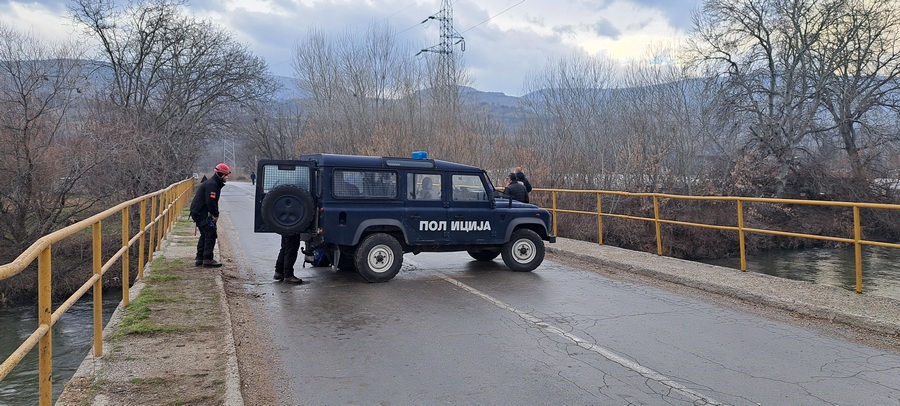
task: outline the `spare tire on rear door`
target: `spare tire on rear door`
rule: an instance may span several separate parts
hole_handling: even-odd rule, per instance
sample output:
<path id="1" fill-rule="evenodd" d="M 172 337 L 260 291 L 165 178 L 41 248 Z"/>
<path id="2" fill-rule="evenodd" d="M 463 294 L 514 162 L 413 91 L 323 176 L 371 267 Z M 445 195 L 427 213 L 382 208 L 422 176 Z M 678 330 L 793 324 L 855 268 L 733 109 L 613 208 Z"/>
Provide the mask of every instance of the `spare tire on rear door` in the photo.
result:
<path id="1" fill-rule="evenodd" d="M 297 186 L 286 184 L 276 187 L 266 194 L 261 204 L 261 212 L 262 218 L 270 230 L 283 235 L 294 235 L 306 230 L 313 220 L 315 213 L 315 207 L 313 199 L 309 192 Z"/>

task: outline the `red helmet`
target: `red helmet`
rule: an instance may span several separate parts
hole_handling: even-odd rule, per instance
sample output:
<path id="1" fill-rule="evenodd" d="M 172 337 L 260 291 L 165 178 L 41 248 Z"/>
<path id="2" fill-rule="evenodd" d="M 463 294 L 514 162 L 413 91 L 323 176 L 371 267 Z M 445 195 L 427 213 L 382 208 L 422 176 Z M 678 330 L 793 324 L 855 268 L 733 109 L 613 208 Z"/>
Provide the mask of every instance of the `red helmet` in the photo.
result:
<path id="1" fill-rule="evenodd" d="M 215 170 L 216 173 L 219 173 L 224 175 L 228 175 L 232 172 L 231 171 L 230 167 L 224 163 L 219 163 L 221 164 L 216 165 Z"/>

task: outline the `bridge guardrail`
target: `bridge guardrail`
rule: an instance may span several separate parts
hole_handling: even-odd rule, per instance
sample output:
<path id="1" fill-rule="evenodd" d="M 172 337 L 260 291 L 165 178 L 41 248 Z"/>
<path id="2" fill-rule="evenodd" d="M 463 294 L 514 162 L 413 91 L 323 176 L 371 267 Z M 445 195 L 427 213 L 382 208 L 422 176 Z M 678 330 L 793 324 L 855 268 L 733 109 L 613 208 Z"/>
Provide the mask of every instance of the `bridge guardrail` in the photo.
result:
<path id="1" fill-rule="evenodd" d="M 785 199 L 720 196 L 691 196 L 656 193 L 640 193 L 613 191 L 534 188 L 532 192 L 551 193 L 551 207 L 547 208 L 553 215 L 553 233 L 557 236 L 558 213 L 584 214 L 597 216 L 598 228 L 598 244 L 603 245 L 603 217 L 653 222 L 655 226 L 657 254 L 663 256 L 661 225 L 666 224 L 734 231 L 738 233 L 740 252 L 740 270 L 747 271 L 745 237 L 746 233 L 752 233 L 804 238 L 851 244 L 855 247 L 856 292 L 861 294 L 863 290 L 862 281 L 862 245 L 900 249 L 900 244 L 863 239 L 860 216 L 860 209 L 900 210 L 900 205 L 887 204 Z M 853 238 L 848 238 L 747 227 L 744 222 L 744 203 L 765 203 L 787 205 L 827 206 L 852 208 L 853 216 Z M 667 219 L 660 215 L 660 199 L 716 201 L 734 202 L 736 206 L 736 227 Z M 649 217 L 603 212 L 603 196 L 619 196 L 652 198 L 654 215 Z M 596 195 L 596 211 L 557 208 L 559 194 L 589 194 Z"/>
<path id="2" fill-rule="evenodd" d="M 161 241 L 172 229 L 182 209 L 192 196 L 193 179 L 189 178 L 165 188 L 119 204 L 95 215 L 40 238 L 24 251 L 12 262 L 0 266 L 0 281 L 21 273 L 37 259 L 38 263 L 38 327 L 0 366 L 0 382 L 4 379 L 35 346 L 39 345 L 39 405 L 48 405 L 52 404 L 52 327 L 89 289 L 93 288 L 93 356 L 102 356 L 102 277 L 120 258 L 122 265 L 122 306 L 129 306 L 129 249 L 138 244 L 137 279 L 143 278 L 145 259 L 145 248 L 149 248 L 148 259 L 161 247 Z M 81 287 L 53 311 L 51 299 L 51 278 L 52 272 L 51 249 L 54 244 L 87 229 L 92 228 L 93 254 L 93 274 Z M 120 215 L 122 219 L 122 247 L 104 263 L 102 256 L 102 221 L 114 215 Z M 130 209 L 139 204 L 140 229 L 132 237 L 130 229 Z M 147 221 L 148 214 L 151 220 Z"/>

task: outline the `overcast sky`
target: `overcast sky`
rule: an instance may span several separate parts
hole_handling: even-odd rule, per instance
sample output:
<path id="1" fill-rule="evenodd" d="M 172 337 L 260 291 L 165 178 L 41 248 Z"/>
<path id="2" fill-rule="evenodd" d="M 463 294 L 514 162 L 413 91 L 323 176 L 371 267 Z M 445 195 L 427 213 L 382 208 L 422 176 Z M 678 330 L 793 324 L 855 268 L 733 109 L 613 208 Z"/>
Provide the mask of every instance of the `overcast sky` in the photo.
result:
<path id="1" fill-rule="evenodd" d="M 452 5 L 454 27 L 465 39 L 465 52 L 455 47 L 454 52 L 461 52 L 474 87 L 480 90 L 501 92 L 521 97 L 526 76 L 543 70 L 548 60 L 580 52 L 590 55 L 604 55 L 623 61 L 647 56 L 648 48 L 683 38 L 691 30 L 691 13 L 702 4 L 702 0 L 455 0 Z M 265 59 L 274 74 L 292 76 L 291 53 L 296 43 L 312 29 L 322 30 L 337 37 L 349 33 L 362 33 L 375 23 L 387 24 L 413 49 L 426 48 L 440 43 L 438 21 L 421 22 L 440 11 L 441 0 L 191 0 L 187 6 L 194 17 L 214 21 L 230 31 L 237 40 Z M 0 21 L 4 25 L 52 39 L 70 38 L 81 34 L 67 15 L 66 0 L 44 0 L 18 1 L 0 0 Z"/>

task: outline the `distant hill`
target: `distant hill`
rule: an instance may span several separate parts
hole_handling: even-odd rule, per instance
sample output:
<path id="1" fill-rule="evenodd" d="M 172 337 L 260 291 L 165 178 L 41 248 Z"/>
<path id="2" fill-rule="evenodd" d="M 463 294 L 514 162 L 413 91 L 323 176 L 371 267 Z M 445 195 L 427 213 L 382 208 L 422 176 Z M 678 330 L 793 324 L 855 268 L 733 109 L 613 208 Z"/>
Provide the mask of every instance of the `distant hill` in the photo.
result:
<path id="1" fill-rule="evenodd" d="M 491 116 L 499 119 L 508 125 L 515 126 L 521 122 L 524 111 L 520 106 L 521 97 L 509 96 L 501 92 L 484 92 L 471 87 L 460 86 L 460 94 L 463 99 L 482 109 Z M 82 60 L 82 75 L 89 80 L 88 88 L 101 89 L 112 80 L 112 73 L 107 63 L 101 61 L 87 60 Z M 280 85 L 273 97 L 273 101 L 280 102 L 303 101 L 311 96 L 298 89 L 295 80 L 288 76 L 274 75 L 273 79 Z M 52 69 L 56 62 L 48 60 L 40 62 L 48 64 L 48 68 Z"/>

